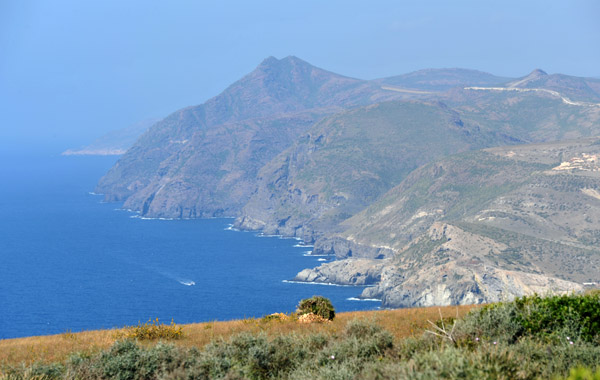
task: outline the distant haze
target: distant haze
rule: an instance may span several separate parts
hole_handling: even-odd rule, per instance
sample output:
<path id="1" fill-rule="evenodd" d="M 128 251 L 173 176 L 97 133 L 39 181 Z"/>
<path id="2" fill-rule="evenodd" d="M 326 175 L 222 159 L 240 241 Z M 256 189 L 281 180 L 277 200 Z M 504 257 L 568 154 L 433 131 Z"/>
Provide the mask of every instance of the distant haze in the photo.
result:
<path id="1" fill-rule="evenodd" d="M 600 3 L 593 1 L 507 1 L 492 3 L 476 1 L 431 1 L 408 4 L 404 2 L 308 1 L 292 3 L 272 1 L 238 2 L 226 1 L 213 3 L 193 1 L 161 2 L 135 0 L 131 1 L 80 2 L 60 0 L 19 1 L 9 0 L 0 4 L 0 144 L 56 145 L 58 150 L 85 144 L 111 130 L 122 128 L 144 119 L 166 115 L 180 108 L 201 103 L 220 92 L 229 84 L 251 70 L 266 57 L 295 55 L 325 69 L 353 77 L 368 79 L 392 76 L 430 67 L 456 67 L 477 69 L 500 76 L 519 77 L 538 67 L 548 72 L 582 76 L 598 76 L 600 24 Z"/>

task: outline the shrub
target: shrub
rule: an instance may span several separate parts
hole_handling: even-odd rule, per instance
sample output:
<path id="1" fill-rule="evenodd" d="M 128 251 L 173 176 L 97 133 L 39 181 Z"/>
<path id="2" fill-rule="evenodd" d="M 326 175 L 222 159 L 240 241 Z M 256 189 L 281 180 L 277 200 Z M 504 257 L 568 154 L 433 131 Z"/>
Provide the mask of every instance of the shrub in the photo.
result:
<path id="1" fill-rule="evenodd" d="M 576 334 L 582 339 L 589 342 L 596 340 L 600 331 L 600 293 L 577 296 L 573 295 L 553 296 L 543 298 L 537 295 L 522 298 L 515 300 L 518 312 L 517 321 L 529 335 L 551 335 L 557 332 Z"/>
<path id="2" fill-rule="evenodd" d="M 581 296 L 525 297 L 512 302 L 490 305 L 472 313 L 457 323 L 458 344 L 448 344 L 446 340 L 426 334 L 394 342 L 391 334 L 371 320 L 352 320 L 340 332 L 332 322 L 330 331 L 313 334 L 286 334 L 271 336 L 265 333 L 241 333 L 226 339 L 217 339 L 200 349 L 189 349 L 165 343 L 142 344 L 134 340 L 118 341 L 109 349 L 99 353 L 75 353 L 63 364 L 35 364 L 28 366 L 0 367 L 0 380 L 93 379 L 149 380 L 202 379 L 350 379 L 443 379 L 466 378 L 489 379 L 539 379 L 567 378 L 571 380 L 600 380 L 600 347 L 597 343 L 599 333 L 592 330 L 597 322 L 597 310 L 592 307 L 598 298 L 598 294 Z M 309 306 L 315 303 L 314 297 L 306 301 Z M 569 332 L 568 338 L 562 335 L 565 331 Z"/>
<path id="3" fill-rule="evenodd" d="M 298 314 L 305 314 L 312 313 L 321 317 L 328 320 L 333 320 L 335 316 L 335 311 L 333 306 L 330 300 L 324 297 L 320 296 L 313 296 L 313 297 L 300 301 L 298 308 Z"/>
<path id="4" fill-rule="evenodd" d="M 99 358 L 99 367 L 102 372 L 102 377 L 106 378 L 122 380 L 137 380 L 157 378 L 159 374 L 170 373 L 184 366 L 194 359 L 194 351 L 187 352 L 172 345 L 160 342 L 149 348 L 144 348 L 137 345 L 135 341 L 129 340 L 117 341 L 109 350 L 102 353 Z"/>
<path id="5" fill-rule="evenodd" d="M 598 369 L 595 373 L 591 370 L 589 368 L 577 367 L 579 368 L 572 369 L 567 380 L 600 380 L 600 369 Z"/>
<path id="6" fill-rule="evenodd" d="M 0 380 L 47 380 L 58 379 L 63 378 L 64 368 L 61 364 L 55 363 L 48 364 L 40 363 L 34 363 L 29 366 L 13 367 L 0 368 Z"/>
<path id="7" fill-rule="evenodd" d="M 524 336 L 543 338 L 558 339 L 582 340 L 586 342 L 600 343 L 600 293 L 590 293 L 583 295 L 569 295 L 542 297 L 536 295 L 519 298 L 511 302 L 493 304 L 486 306 L 464 318 L 459 329 L 466 334 L 482 338 L 499 338 L 512 344 Z"/>
<path id="8" fill-rule="evenodd" d="M 140 323 L 136 326 L 126 327 L 124 332 L 119 338 L 132 339 L 148 340 L 159 339 L 179 339 L 183 337 L 183 328 L 175 324 L 173 319 L 169 325 L 159 323 L 158 317 L 155 321 L 150 320 L 143 324 Z"/>
<path id="9" fill-rule="evenodd" d="M 284 321 L 290 320 L 289 316 L 283 313 L 272 313 L 274 314 L 267 315 L 262 317 L 260 321 L 264 323 L 267 323 L 273 321 L 283 322 Z"/>

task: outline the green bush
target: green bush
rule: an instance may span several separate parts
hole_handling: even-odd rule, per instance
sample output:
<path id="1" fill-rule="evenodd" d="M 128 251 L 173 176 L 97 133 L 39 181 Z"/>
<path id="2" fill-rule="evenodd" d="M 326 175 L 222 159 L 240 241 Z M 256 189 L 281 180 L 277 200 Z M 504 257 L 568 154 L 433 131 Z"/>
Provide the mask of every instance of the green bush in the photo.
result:
<path id="1" fill-rule="evenodd" d="M 573 335 L 577 334 L 579 338 L 588 342 L 596 341 L 600 332 L 600 293 L 592 293 L 581 296 L 570 295 L 543 297 L 537 295 L 520 298 L 514 301 L 518 311 L 516 320 L 523 328 L 526 334 L 533 335 L 552 335 L 558 333 L 569 333 Z"/>
<path id="2" fill-rule="evenodd" d="M 117 341 L 109 350 L 102 353 L 97 361 L 103 378 L 123 380 L 139 380 L 156 378 L 159 374 L 171 372 L 178 368 L 183 366 L 191 359 L 190 355 L 181 349 L 169 344 L 159 343 L 147 349 L 137 345 L 135 341 L 129 340 Z"/>
<path id="3" fill-rule="evenodd" d="M 321 317 L 328 320 L 333 320 L 335 317 L 335 310 L 330 300 L 324 297 L 320 296 L 313 296 L 313 297 L 300 301 L 297 310 L 299 314 L 305 314 L 312 313 Z"/>
<path id="4" fill-rule="evenodd" d="M 600 344 L 600 293 L 596 292 L 583 295 L 568 295 L 541 297 L 537 295 L 519 298 L 511 302 L 498 303 L 485 306 L 464 318 L 460 323 L 459 330 L 475 339 L 499 339 L 512 344 L 522 337 L 535 337 L 549 339 L 566 343 L 582 341 Z"/>
<path id="5" fill-rule="evenodd" d="M 0 380 L 46 380 L 59 379 L 63 378 L 64 371 L 65 369 L 63 365 L 56 363 L 45 364 L 43 363 L 34 363 L 29 366 L 27 366 L 0 368 Z"/>
<path id="6" fill-rule="evenodd" d="M 577 367 L 579 368 L 572 369 L 567 380 L 600 380 L 600 369 L 598 369 L 595 373 L 591 370 L 589 368 Z"/>

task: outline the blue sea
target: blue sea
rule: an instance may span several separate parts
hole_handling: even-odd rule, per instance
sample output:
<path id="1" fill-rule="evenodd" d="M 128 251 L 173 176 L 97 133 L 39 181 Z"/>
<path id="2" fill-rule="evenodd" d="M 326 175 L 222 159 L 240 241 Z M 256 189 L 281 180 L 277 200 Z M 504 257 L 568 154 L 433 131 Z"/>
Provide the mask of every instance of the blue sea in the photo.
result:
<path id="1" fill-rule="evenodd" d="M 318 257 L 305 256 L 312 249 L 295 240 L 261 236 L 253 232 L 240 232 L 229 229 L 232 219 L 176 220 L 143 220 L 134 213 L 121 210 L 121 203 L 102 203 L 102 197 L 92 193 L 97 181 L 116 161 L 117 157 L 61 156 L 53 152 L 36 151 L 32 153 L 4 150 L 0 155 L 0 339 L 134 325 L 152 319 L 167 322 L 186 323 L 256 317 L 276 312 L 292 312 L 301 299 L 318 294 L 330 298 L 337 311 L 376 309 L 379 302 L 350 300 L 361 293 L 362 287 L 346 287 L 286 282 L 302 269 L 322 264 Z"/>

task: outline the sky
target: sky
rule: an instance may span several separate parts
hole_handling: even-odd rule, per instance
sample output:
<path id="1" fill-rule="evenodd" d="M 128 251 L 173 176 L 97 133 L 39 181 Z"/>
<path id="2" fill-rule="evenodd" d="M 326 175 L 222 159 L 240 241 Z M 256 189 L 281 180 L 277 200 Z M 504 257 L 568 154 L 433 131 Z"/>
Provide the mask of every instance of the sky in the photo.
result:
<path id="1" fill-rule="evenodd" d="M 0 146 L 23 146 L 52 145 L 62 149 L 80 146 L 111 130 L 119 129 L 148 118 L 163 117 L 183 107 L 202 103 L 253 69 L 268 56 L 282 57 L 294 55 L 316 66 L 344 75 L 366 79 L 397 75 L 424 68 L 458 67 L 476 69 L 502 76 L 521 77 L 538 67 L 551 73 L 600 77 L 600 1 L 460 1 L 339 1 L 309 0 L 297 1 L 103 0 L 0 0 Z"/>

